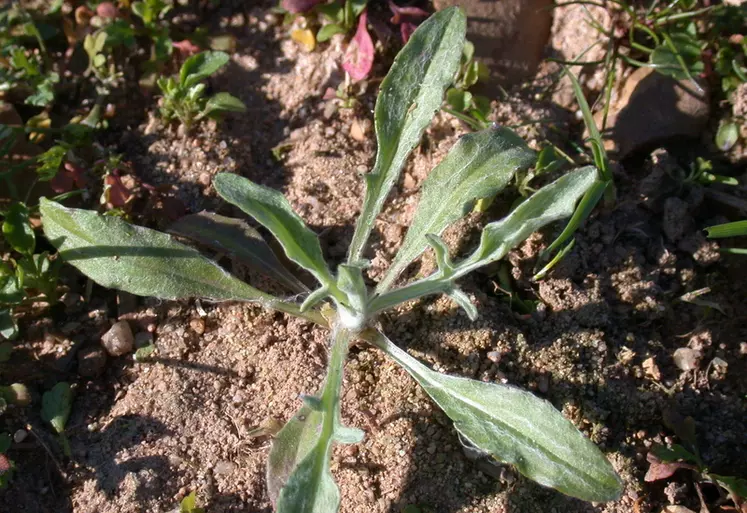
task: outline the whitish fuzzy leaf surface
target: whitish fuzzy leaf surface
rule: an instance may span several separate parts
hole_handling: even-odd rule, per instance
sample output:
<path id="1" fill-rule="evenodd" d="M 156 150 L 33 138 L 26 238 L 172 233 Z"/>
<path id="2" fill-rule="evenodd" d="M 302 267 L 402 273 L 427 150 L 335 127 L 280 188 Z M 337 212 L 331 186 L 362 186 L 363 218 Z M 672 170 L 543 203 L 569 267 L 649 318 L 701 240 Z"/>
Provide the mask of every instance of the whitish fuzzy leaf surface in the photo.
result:
<path id="1" fill-rule="evenodd" d="M 428 244 L 426 236 L 430 234 L 440 235 L 450 224 L 464 216 L 471 210 L 475 200 L 493 196 L 507 185 L 517 171 L 531 166 L 535 159 L 535 154 L 520 137 L 510 130 L 503 128 L 492 128 L 463 136 L 442 161 L 428 176 L 424 183 L 420 201 L 413 221 L 389 271 L 377 288 L 377 292 L 385 291 L 402 271 L 425 250 Z"/>
<path id="2" fill-rule="evenodd" d="M 172 240 L 167 234 L 132 225 L 117 217 L 100 215 L 92 211 L 68 208 L 43 198 L 40 205 L 45 234 L 58 250 L 61 257 L 102 286 L 126 291 L 138 295 L 170 299 L 198 297 L 220 300 L 240 299 L 270 302 L 273 298 L 236 279 L 195 250 Z"/>
<path id="3" fill-rule="evenodd" d="M 307 227 L 302 219 L 293 210 L 286 198 L 279 191 L 259 185 L 237 175 L 226 173 L 219 173 L 212 182 L 220 196 L 254 218 L 269 231 L 281 244 L 288 258 L 311 273 L 324 285 L 333 282 L 332 278 L 323 257 L 321 247 L 317 235 Z"/>
<path id="4" fill-rule="evenodd" d="M 555 221 L 572 215 L 577 202 L 597 181 L 598 171 L 594 166 L 588 166 L 568 173 L 549 185 L 543 187 L 520 205 L 502 220 L 488 224 L 483 230 L 479 247 L 467 260 L 458 266 L 458 274 L 463 275 L 475 268 L 485 265 L 500 259 L 510 250 L 543 226 Z"/>
<path id="5" fill-rule="evenodd" d="M 294 416 L 290 419 L 276 436 L 272 444 L 272 448 L 269 455 L 267 469 L 267 484 L 268 492 L 273 503 L 276 503 L 282 488 L 290 475 L 316 444 L 321 430 L 323 416 L 322 412 L 315 410 L 305 403 Z"/>
<path id="6" fill-rule="evenodd" d="M 306 287 L 285 268 L 258 231 L 242 220 L 227 217 L 208 212 L 201 213 L 185 216 L 169 227 L 169 232 L 192 239 L 213 249 L 225 252 L 245 264 L 267 275 L 296 292 L 308 291 Z"/>
<path id="7" fill-rule="evenodd" d="M 615 500 L 621 493 L 622 485 L 613 468 L 596 446 L 584 436 L 548 402 L 516 387 L 445 375 L 431 370 L 404 351 L 398 348 L 381 333 L 370 333 L 365 338 L 380 348 L 406 369 L 453 421 L 459 433 L 477 447 L 499 460 L 514 465 L 522 474 L 544 485 L 581 499 L 598 502 Z"/>
<path id="8" fill-rule="evenodd" d="M 423 132 L 440 106 L 446 88 L 452 83 L 459 65 L 466 29 L 466 17 L 458 7 L 452 7 L 434 14 L 417 29 L 397 56 L 381 86 L 375 109 L 375 124 L 378 146 L 378 151 L 373 170 L 366 177 L 366 192 L 363 207 L 350 248 L 349 263 L 357 263 L 375 220 L 391 188 L 396 181 L 408 155 L 419 142 Z"/>

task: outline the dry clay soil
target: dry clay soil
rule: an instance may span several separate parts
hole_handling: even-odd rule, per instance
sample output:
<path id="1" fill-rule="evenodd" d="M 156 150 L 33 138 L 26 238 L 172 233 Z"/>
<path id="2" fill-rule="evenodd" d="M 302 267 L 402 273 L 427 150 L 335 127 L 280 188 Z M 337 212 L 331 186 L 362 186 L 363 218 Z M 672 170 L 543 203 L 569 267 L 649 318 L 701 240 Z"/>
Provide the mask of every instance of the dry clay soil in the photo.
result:
<path id="1" fill-rule="evenodd" d="M 343 513 L 398 512 L 410 504 L 435 513 L 657 512 L 670 501 L 699 509 L 690 473 L 680 472 L 668 482 L 645 483 L 646 455 L 652 444 L 678 441 L 662 419 L 666 416 L 692 416 L 702 456 L 717 473 L 747 476 L 745 355 L 744 264 L 720 257 L 699 231 L 715 214 L 699 189 L 671 187 L 666 170 L 666 153 L 631 166 L 616 167 L 618 199 L 614 207 L 598 210 L 578 234 L 575 248 L 547 280 L 529 282 L 539 252 L 557 232 L 538 233 L 510 254 L 507 265 L 523 296 L 541 299 L 535 315 L 515 314 L 495 282 L 495 268 L 465 280 L 463 286 L 479 307 L 479 320 L 472 322 L 447 298 L 430 298 L 407 304 L 379 319 L 390 339 L 439 371 L 524 387 L 551 401 L 603 450 L 624 481 L 623 496 L 615 503 L 589 505 L 527 481 L 513 470 L 465 451 L 449 421 L 409 376 L 377 350 L 362 344 L 353 346 L 345 370 L 342 421 L 365 430 L 364 443 L 335 448 L 331 469 L 341 489 Z M 328 355 L 327 331 L 309 323 L 247 304 L 137 300 L 128 316 L 136 333 L 153 329 L 157 351 L 148 362 L 135 363 L 129 358 L 112 359 L 102 377 L 87 380 L 63 373 L 54 376 L 78 382 L 68 428 L 72 457 L 65 459 L 39 420 L 12 417 L 11 433 L 29 421 L 57 459 L 55 463 L 31 436 L 12 456 L 19 466 L 12 487 L 0 493 L 0 512 L 154 513 L 172 511 L 184 495 L 195 489 L 207 512 L 271 512 L 263 473 L 273 431 L 297 411 L 300 393 L 315 393 L 323 379 Z M 369 86 L 356 110 L 331 110 L 321 94 L 340 82 L 340 41 L 308 54 L 266 19 L 268 4 L 226 21 L 238 38 L 238 48 L 226 70 L 212 82 L 215 89 L 229 91 L 247 103 L 248 113 L 184 138 L 148 119 L 113 135 L 112 149 L 124 154 L 140 178 L 153 184 L 174 184 L 190 213 L 208 209 L 239 216 L 216 197 L 210 181 L 217 172 L 232 171 L 284 192 L 295 209 L 319 235 L 332 265 L 343 260 L 363 193 L 361 173 L 369 169 L 376 153 L 371 120 L 376 84 Z M 374 281 L 392 260 L 417 203 L 420 183 L 465 129 L 454 120 L 440 113 L 406 168 L 376 226 L 369 254 Z M 116 312 L 95 297 L 110 294 L 96 286 L 91 304 L 68 304 L 64 318 L 45 327 L 46 333 L 63 333 L 55 344 L 30 329 L 24 348 L 37 358 L 75 359 L 69 351 L 94 346 Z M 500 105 L 497 121 L 512 124 L 526 116 L 557 115 L 559 124 L 571 118 L 551 104 L 533 104 L 519 98 Z M 468 216 L 445 236 L 454 251 L 469 249 L 482 225 L 500 215 L 501 200 L 493 211 Z M 722 311 L 678 300 L 684 293 L 708 286 Z M 684 346 L 701 354 L 693 369 L 684 371 L 674 364 L 673 352 Z M 267 290 L 273 287 L 234 262 L 232 271 Z M 431 254 L 403 280 L 434 268 Z M 545 137 L 542 126 L 521 130 L 532 141 Z M 287 145 L 281 162 L 272 158 L 272 147 Z M 78 276 L 71 279 L 80 291 L 85 281 Z M 715 490 L 705 489 L 709 502 Z"/>

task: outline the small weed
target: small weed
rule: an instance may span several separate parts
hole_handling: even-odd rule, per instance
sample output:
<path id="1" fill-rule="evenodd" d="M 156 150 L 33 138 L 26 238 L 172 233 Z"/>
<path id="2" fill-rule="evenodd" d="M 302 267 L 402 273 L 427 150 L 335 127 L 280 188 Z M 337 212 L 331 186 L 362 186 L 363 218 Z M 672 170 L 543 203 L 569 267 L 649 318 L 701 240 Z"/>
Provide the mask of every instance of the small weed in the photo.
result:
<path id="1" fill-rule="evenodd" d="M 276 435 L 268 461 L 268 491 L 279 512 L 336 512 L 341 497 L 330 470 L 332 445 L 361 442 L 364 432 L 341 423 L 340 404 L 344 365 L 351 342 L 359 338 L 379 348 L 409 373 L 452 420 L 462 439 L 486 454 L 512 465 L 529 478 L 567 494 L 589 501 L 612 501 L 621 494 L 621 481 L 603 454 L 549 403 L 519 388 L 437 373 L 398 347 L 376 328 L 377 315 L 402 303 L 430 295 L 445 294 L 473 320 L 479 313 L 469 296 L 459 288 L 457 281 L 475 270 L 498 261 L 537 229 L 569 216 L 580 222 L 577 211 L 586 214 L 609 185 L 608 169 L 591 166 L 575 169 L 535 192 L 503 219 L 485 226 L 477 249 L 463 260 L 454 260 L 439 234 L 467 213 L 478 199 L 495 195 L 513 180 L 516 172 L 533 166 L 538 156 L 512 130 L 496 127 L 463 136 L 425 181 L 418 209 L 392 265 L 374 289 L 365 285 L 364 270 L 369 264 L 362 256 L 377 218 L 408 157 L 421 138 L 461 65 L 467 18 L 459 8 L 447 8 L 434 15 L 413 33 L 382 83 L 375 110 L 378 152 L 373 170 L 365 176 L 366 194 L 346 260 L 333 272 L 324 259 L 319 240 L 280 193 L 233 174 L 219 173 L 212 182 L 219 196 L 251 216 L 279 241 L 287 258 L 310 273 L 320 284 L 301 304 L 274 297 L 235 278 L 196 251 L 155 230 L 134 226 L 119 218 L 66 207 L 46 199 L 41 204 L 45 233 L 62 255 L 86 256 L 68 261 L 99 284 L 136 294 L 171 299 L 193 297 L 221 300 L 246 300 L 331 328 L 327 377 L 319 394 L 304 396 L 301 408 Z M 218 216 L 202 216 L 178 232 L 200 241 L 205 239 L 206 221 L 213 241 L 272 270 L 274 278 L 299 281 L 275 259 L 267 259 L 267 244 L 236 221 Z M 430 247 L 436 255 L 439 270 L 421 279 L 393 289 L 400 273 Z M 197 76 L 183 87 L 190 88 L 222 65 L 203 58 L 182 69 L 182 79 Z M 59 433 L 62 429 L 50 419 L 63 419 L 66 410 L 59 406 L 46 415 Z M 423 53 L 431 55 L 432 66 L 418 66 Z"/>
<path id="2" fill-rule="evenodd" d="M 166 121 L 179 120 L 187 130 L 192 128 L 194 124 L 207 117 L 215 117 L 227 112 L 245 112 L 246 107 L 240 100 L 227 93 L 217 93 L 209 97 L 205 95 L 206 85 L 202 82 L 229 62 L 229 56 L 225 52 L 210 51 L 197 54 L 187 59 L 182 66 L 178 77 L 159 78 L 157 83 L 163 94 L 162 103 L 160 113 Z"/>

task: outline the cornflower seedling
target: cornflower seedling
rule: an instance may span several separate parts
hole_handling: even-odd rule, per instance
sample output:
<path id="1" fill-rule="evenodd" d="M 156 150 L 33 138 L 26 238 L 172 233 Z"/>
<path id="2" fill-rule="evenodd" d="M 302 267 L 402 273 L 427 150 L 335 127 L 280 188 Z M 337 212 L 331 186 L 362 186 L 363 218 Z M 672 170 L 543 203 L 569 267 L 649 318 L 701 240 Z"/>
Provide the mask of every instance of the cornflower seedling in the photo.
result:
<path id="1" fill-rule="evenodd" d="M 269 456 L 267 479 L 270 495 L 279 512 L 328 513 L 337 511 L 341 497 L 331 474 L 329 460 L 334 443 L 358 443 L 365 436 L 361 430 L 341 424 L 340 403 L 344 364 L 351 341 L 359 338 L 381 349 L 408 372 L 453 421 L 462 439 L 486 454 L 513 465 L 528 478 L 587 501 L 614 501 L 621 492 L 621 481 L 601 452 L 548 402 L 516 387 L 445 375 L 432 370 L 395 345 L 373 325 L 378 314 L 404 302 L 434 294 L 446 294 L 474 320 L 479 311 L 457 284 L 458 278 L 498 260 L 537 229 L 571 215 L 578 200 L 598 182 L 598 170 L 591 166 L 574 170 L 536 192 L 502 220 L 487 224 L 476 251 L 461 261 L 454 261 L 439 235 L 452 223 L 466 214 L 477 199 L 493 195 L 510 183 L 515 173 L 534 164 L 535 155 L 517 135 L 498 126 L 464 136 L 425 180 L 417 213 L 396 258 L 381 283 L 370 289 L 364 279 L 364 249 L 377 217 L 410 152 L 418 143 L 457 73 L 466 30 L 465 14 L 458 8 L 447 8 L 432 16 L 413 34 L 382 83 L 374 114 L 379 151 L 372 171 L 365 176 L 366 194 L 346 261 L 333 273 L 323 258 L 320 242 L 280 193 L 233 174 L 218 174 L 213 182 L 219 195 L 254 218 L 278 240 L 288 258 L 311 274 L 320 284 L 300 305 L 272 296 L 238 280 L 196 251 L 159 232 L 131 225 L 122 220 L 43 201 L 41 207 L 46 235 L 65 259 L 99 284 L 141 295 L 171 299 L 192 297 L 251 301 L 331 328 L 327 377 L 319 394 L 304 396 L 303 405 L 276 436 Z M 206 228 L 225 244 L 234 245 L 233 253 L 254 254 L 262 266 L 276 268 L 280 263 L 252 236 L 252 246 L 238 246 L 239 236 L 224 237 L 223 227 L 231 223 L 235 234 L 238 221 L 212 216 L 197 223 L 204 238 Z M 392 288 L 401 272 L 430 246 L 439 262 L 436 273 L 399 288 Z M 177 233 L 186 235 L 184 222 Z"/>
<path id="2" fill-rule="evenodd" d="M 163 94 L 162 104 L 160 111 L 162 116 L 168 121 L 178 119 L 187 130 L 205 117 L 217 115 L 226 112 L 245 112 L 246 107 L 240 100 L 227 93 L 217 93 L 209 98 L 205 96 L 206 85 L 202 81 L 207 78 L 228 63 L 229 57 L 226 53 L 217 51 L 210 51 L 197 54 L 188 58 L 182 66 L 178 77 L 159 78 L 157 83 Z"/>

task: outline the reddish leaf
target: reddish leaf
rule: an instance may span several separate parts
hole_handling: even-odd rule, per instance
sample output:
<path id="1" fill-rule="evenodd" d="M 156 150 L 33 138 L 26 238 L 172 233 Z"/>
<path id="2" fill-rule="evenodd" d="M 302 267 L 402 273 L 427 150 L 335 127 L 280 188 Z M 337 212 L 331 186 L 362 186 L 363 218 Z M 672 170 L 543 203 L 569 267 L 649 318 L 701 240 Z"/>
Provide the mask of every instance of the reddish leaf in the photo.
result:
<path id="1" fill-rule="evenodd" d="M 647 461 L 651 464 L 644 478 L 644 481 L 649 482 L 665 479 L 670 477 L 678 470 L 682 468 L 692 469 L 693 468 L 690 464 L 676 462 L 668 463 L 663 462 L 652 453 L 647 453 Z"/>
<path id="2" fill-rule="evenodd" d="M 10 461 L 5 455 L 1 454 L 0 455 L 0 476 L 11 470 L 12 467 Z"/>
<path id="3" fill-rule="evenodd" d="M 391 0 L 389 0 L 389 7 L 393 14 L 393 16 L 390 20 L 392 24 L 398 25 L 405 22 L 407 17 L 416 18 L 425 18 L 429 16 L 429 13 L 417 7 L 399 7 Z"/>
<path id="4" fill-rule="evenodd" d="M 319 4 L 326 0 L 282 0 L 281 4 L 282 8 L 291 13 L 297 14 L 298 13 L 303 13 L 308 11 L 318 4 Z"/>
<path id="5" fill-rule="evenodd" d="M 73 190 L 75 187 L 82 188 L 86 186 L 87 182 L 83 168 L 80 167 L 71 162 L 65 162 L 63 169 L 58 172 L 50 182 L 50 186 L 54 192 L 59 194 Z"/>
<path id="6" fill-rule="evenodd" d="M 407 43 L 410 37 L 416 29 L 418 27 L 414 23 L 408 22 L 404 22 L 400 24 L 400 32 L 403 43 Z"/>
<path id="7" fill-rule="evenodd" d="M 372 69 L 375 50 L 372 39 L 366 28 L 367 14 L 365 10 L 360 16 L 357 30 L 346 51 L 343 61 L 343 68 L 355 82 L 365 79 Z"/>
<path id="8" fill-rule="evenodd" d="M 103 18 L 114 18 L 118 17 L 118 10 L 116 6 L 111 2 L 103 2 L 96 7 L 96 14 Z"/>
<path id="9" fill-rule="evenodd" d="M 187 39 L 180 41 L 176 42 L 172 42 L 172 46 L 178 52 L 181 57 L 186 58 L 196 54 L 200 52 L 200 48 Z"/>
<path id="10" fill-rule="evenodd" d="M 127 188 L 122 182 L 121 178 L 117 175 L 113 174 L 108 174 L 105 178 L 105 185 L 108 186 L 107 195 L 107 201 L 113 208 L 121 208 L 126 204 L 131 195 L 130 191 Z"/>

